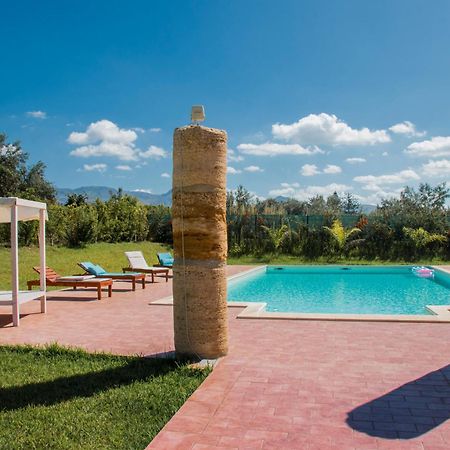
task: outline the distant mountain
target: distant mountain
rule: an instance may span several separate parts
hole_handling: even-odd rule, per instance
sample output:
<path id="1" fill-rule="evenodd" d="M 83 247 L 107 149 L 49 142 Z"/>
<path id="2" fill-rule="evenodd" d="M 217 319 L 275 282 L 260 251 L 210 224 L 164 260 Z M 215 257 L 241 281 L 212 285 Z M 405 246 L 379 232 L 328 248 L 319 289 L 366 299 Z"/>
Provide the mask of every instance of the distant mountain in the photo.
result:
<path id="1" fill-rule="evenodd" d="M 369 214 L 374 211 L 377 207 L 377 205 L 366 204 L 362 204 L 361 207 L 361 212 L 365 214 Z"/>
<path id="2" fill-rule="evenodd" d="M 274 198 L 274 200 L 280 203 L 284 203 L 290 200 L 290 198 L 288 197 L 282 196 L 278 196 Z"/>
<path id="3" fill-rule="evenodd" d="M 114 188 L 103 186 L 85 186 L 74 189 L 66 188 L 57 188 L 57 200 L 63 204 L 65 203 L 69 194 L 86 194 L 88 197 L 88 201 L 93 202 L 98 198 L 101 200 L 105 201 L 109 199 L 111 194 L 116 194 L 118 190 Z M 143 191 L 128 191 L 124 190 L 123 192 L 127 194 L 135 197 L 143 203 L 147 205 L 160 205 L 171 206 L 172 198 L 172 190 L 162 194 L 154 194 Z M 361 209 L 362 213 L 367 214 L 371 213 L 376 209 L 376 205 L 362 204 Z M 279 196 L 273 199 L 281 203 L 289 201 L 290 197 Z"/>
<path id="4" fill-rule="evenodd" d="M 61 203 L 65 203 L 69 194 L 86 194 L 88 198 L 88 201 L 92 202 L 98 199 L 105 201 L 109 199 L 111 194 L 115 194 L 119 191 L 114 188 L 103 186 L 84 186 L 73 189 L 67 188 L 57 188 L 57 200 Z M 161 194 L 154 194 L 142 191 L 129 191 L 123 190 L 124 193 L 138 198 L 141 202 L 147 205 L 163 205 L 170 206 L 172 199 L 172 193 L 171 191 Z"/>

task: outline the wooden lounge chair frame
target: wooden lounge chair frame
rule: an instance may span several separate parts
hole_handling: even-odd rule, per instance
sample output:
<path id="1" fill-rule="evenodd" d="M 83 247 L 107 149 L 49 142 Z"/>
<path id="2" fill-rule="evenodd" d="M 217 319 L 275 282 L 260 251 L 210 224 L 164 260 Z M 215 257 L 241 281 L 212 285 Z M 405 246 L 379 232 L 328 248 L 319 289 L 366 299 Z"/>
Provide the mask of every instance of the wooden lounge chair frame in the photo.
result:
<path id="1" fill-rule="evenodd" d="M 130 266 L 122 268 L 123 272 L 139 272 L 151 275 L 152 283 L 154 283 L 155 275 L 162 274 L 165 278 L 167 283 L 169 276 L 169 268 L 159 267 L 152 267 L 148 265 L 141 251 L 132 251 L 130 252 L 124 252 L 128 260 L 129 260 Z M 133 267 L 133 260 L 135 260 L 135 266 L 141 266 L 143 267 Z"/>
<path id="2" fill-rule="evenodd" d="M 158 268 L 138 268 L 124 267 L 126 268 L 122 268 L 123 273 L 130 272 L 140 272 L 143 274 L 150 274 L 152 283 L 154 283 L 155 274 L 156 275 L 161 274 L 161 276 L 165 277 L 166 281 L 167 282 L 168 282 L 169 276 L 169 269 L 164 267 Z"/>
<path id="3" fill-rule="evenodd" d="M 106 273 L 103 275 L 95 275 L 96 278 L 110 278 L 114 280 L 130 281 L 132 284 L 132 290 L 135 291 L 136 289 L 136 283 L 140 281 L 144 290 L 145 288 L 145 277 L 146 277 L 145 273 L 128 273 L 118 274 Z M 87 275 L 93 275 L 84 267 L 82 263 L 77 263 L 79 267 L 83 269 Z M 134 270 L 131 272 L 140 272 Z"/>
<path id="4" fill-rule="evenodd" d="M 102 293 L 102 288 L 108 288 L 108 297 L 112 297 L 112 283 L 113 283 L 111 278 L 97 278 L 86 280 L 75 281 L 67 280 L 60 280 L 60 275 L 57 274 L 52 268 L 46 267 L 46 272 L 45 276 L 46 280 L 46 285 L 50 286 L 73 287 L 75 291 L 77 287 L 91 288 L 94 287 L 97 289 L 97 299 L 101 301 Z M 32 290 L 32 286 L 39 286 L 41 280 L 31 280 L 27 282 L 28 290 Z M 33 270 L 40 274 L 40 267 L 33 267 Z"/>

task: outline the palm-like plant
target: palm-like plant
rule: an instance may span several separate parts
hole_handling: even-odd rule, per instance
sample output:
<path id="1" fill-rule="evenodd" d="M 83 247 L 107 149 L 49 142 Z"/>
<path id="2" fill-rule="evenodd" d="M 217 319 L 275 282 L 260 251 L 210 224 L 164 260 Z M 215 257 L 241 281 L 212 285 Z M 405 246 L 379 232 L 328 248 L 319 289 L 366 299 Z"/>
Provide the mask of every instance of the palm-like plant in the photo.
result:
<path id="1" fill-rule="evenodd" d="M 283 225 L 279 228 L 272 228 L 262 225 L 261 228 L 264 229 L 267 233 L 273 246 L 276 253 L 278 253 L 285 238 L 288 230 L 288 226 L 287 225 Z"/>
<path id="2" fill-rule="evenodd" d="M 339 253 L 342 253 L 346 247 L 347 247 L 351 237 L 361 232 L 360 228 L 354 228 L 347 230 L 344 227 L 342 223 L 338 218 L 333 223 L 331 227 L 324 226 L 324 229 L 329 233 L 336 245 L 338 249 Z"/>

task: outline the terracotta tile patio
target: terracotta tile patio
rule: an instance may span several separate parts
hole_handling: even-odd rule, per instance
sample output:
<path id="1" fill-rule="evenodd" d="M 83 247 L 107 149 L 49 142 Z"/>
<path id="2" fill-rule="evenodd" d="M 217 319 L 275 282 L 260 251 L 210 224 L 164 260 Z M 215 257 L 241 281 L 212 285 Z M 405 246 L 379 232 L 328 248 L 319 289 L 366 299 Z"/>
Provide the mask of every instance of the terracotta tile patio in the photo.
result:
<path id="1" fill-rule="evenodd" d="M 239 308 L 230 308 L 230 354 L 218 364 L 213 372 L 147 448 L 154 449 L 261 448 L 268 449 L 442 449 L 450 449 L 450 324 L 335 322 L 236 319 Z M 52 342 L 124 354 L 152 354 L 173 350 L 172 313 L 170 306 L 148 305 L 152 301 L 171 294 L 171 284 L 161 280 L 143 290 L 115 292 L 112 298 L 96 301 L 94 291 L 51 293 L 47 316 L 38 314 L 38 305 L 26 305 L 19 329 L 8 327 L 9 316 L 0 307 L 0 343 L 37 343 Z M 247 269 L 242 266 L 229 267 L 230 274 Z"/>

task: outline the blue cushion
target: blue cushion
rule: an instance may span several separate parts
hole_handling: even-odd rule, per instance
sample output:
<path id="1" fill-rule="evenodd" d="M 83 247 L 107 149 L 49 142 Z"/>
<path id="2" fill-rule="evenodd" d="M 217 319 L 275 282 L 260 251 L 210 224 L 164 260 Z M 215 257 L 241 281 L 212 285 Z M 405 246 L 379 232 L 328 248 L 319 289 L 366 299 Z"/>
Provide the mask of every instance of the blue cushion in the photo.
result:
<path id="1" fill-rule="evenodd" d="M 95 265 L 96 274 L 99 275 L 101 275 L 107 273 L 107 271 L 100 266 L 99 265 Z"/>
<path id="2" fill-rule="evenodd" d="M 169 253 L 158 253 L 158 258 L 161 264 L 164 265 L 173 265 L 174 260 L 173 256 Z"/>
<path id="3" fill-rule="evenodd" d="M 90 262 L 82 262 L 81 264 L 90 274 L 98 276 L 101 275 L 105 274 L 106 272 L 101 266 L 94 264 Z"/>

